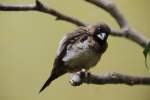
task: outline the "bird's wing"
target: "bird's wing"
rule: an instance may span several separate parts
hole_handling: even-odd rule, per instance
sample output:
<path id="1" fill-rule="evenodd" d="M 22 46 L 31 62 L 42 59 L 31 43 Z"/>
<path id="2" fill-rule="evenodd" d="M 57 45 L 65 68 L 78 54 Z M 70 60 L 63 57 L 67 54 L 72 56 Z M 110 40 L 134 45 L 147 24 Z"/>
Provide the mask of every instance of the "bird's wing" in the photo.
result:
<path id="1" fill-rule="evenodd" d="M 86 33 L 87 29 L 86 31 L 86 27 L 79 27 L 78 29 L 73 32 L 66 34 L 66 36 L 64 36 L 64 38 L 60 41 L 57 53 L 57 57 L 58 56 L 64 55 L 64 51 L 67 51 L 65 50 L 68 45 L 69 44 L 74 42 L 79 38 L 75 38 L 78 37 Z"/>
<path id="2" fill-rule="evenodd" d="M 61 40 L 58 48 L 57 55 L 54 62 L 54 66 L 52 70 L 52 74 L 56 72 L 57 69 L 64 69 L 62 70 L 61 70 L 62 72 L 67 70 L 64 68 L 68 68 L 65 66 L 64 67 L 64 62 L 62 60 L 65 55 L 67 50 L 66 49 L 68 48 L 69 44 L 73 44 L 80 39 L 84 39 L 82 38 L 86 36 L 84 35 L 88 35 L 88 31 L 87 27 L 82 27 L 84 26 L 80 27 L 76 30 L 73 32 L 69 33 Z"/>
<path id="3" fill-rule="evenodd" d="M 80 38 L 82 34 L 83 35 L 87 33 L 87 27 L 79 27 L 78 29 L 73 32 L 67 34 L 60 42 L 57 53 L 54 63 L 54 67 L 53 68 L 52 73 L 56 71 L 54 70 L 61 67 L 64 65 L 62 59 L 66 53 L 67 50 L 66 50 L 69 44 L 72 44 L 76 42 L 76 40 L 77 42 L 79 38 L 80 40 L 79 36 Z"/>

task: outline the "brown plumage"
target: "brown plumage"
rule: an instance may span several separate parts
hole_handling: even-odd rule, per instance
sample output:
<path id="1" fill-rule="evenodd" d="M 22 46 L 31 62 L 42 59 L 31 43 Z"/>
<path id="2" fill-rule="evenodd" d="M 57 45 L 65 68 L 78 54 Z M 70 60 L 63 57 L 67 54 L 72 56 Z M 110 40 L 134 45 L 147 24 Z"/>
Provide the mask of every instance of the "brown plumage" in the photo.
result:
<path id="1" fill-rule="evenodd" d="M 66 35 L 61 41 L 59 45 L 57 55 L 55 59 L 52 71 L 49 78 L 48 79 L 39 92 L 43 91 L 52 81 L 68 72 L 74 72 L 79 71 L 84 68 L 88 70 L 91 67 L 95 66 L 100 59 L 102 54 L 104 53 L 107 47 L 107 39 L 109 32 L 110 34 L 110 30 L 109 28 L 106 24 L 98 23 L 98 24 L 85 27 L 81 27 L 76 30 L 73 32 Z"/>

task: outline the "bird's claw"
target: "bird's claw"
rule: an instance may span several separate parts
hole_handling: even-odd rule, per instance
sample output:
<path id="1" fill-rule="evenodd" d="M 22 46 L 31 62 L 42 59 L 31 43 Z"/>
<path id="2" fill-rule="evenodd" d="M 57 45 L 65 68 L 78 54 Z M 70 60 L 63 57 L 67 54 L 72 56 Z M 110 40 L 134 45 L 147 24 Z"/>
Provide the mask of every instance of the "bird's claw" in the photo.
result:
<path id="1" fill-rule="evenodd" d="M 84 69 L 82 69 L 82 70 L 72 74 L 71 79 L 69 82 L 72 86 L 77 86 L 81 85 L 83 81 L 87 74 L 86 70 Z"/>

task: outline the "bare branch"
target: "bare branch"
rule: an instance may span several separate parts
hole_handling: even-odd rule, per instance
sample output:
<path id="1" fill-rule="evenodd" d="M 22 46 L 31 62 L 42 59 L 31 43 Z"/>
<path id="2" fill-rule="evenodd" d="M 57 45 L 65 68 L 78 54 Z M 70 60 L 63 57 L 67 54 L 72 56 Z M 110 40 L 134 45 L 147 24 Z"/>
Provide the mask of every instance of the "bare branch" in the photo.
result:
<path id="1" fill-rule="evenodd" d="M 125 27 L 125 28 L 118 30 L 116 30 L 112 29 L 111 31 L 111 35 L 115 36 L 124 37 L 138 44 L 142 47 L 145 48 L 148 44 L 150 41 L 150 40 L 145 37 L 140 33 L 135 30 L 135 29 L 131 27 L 129 28 L 130 27 Z"/>
<path id="2" fill-rule="evenodd" d="M 116 20 L 120 27 L 124 27 L 124 26 L 128 25 L 128 23 L 120 11 L 115 5 L 114 3 L 113 3 L 109 0 L 84 0 L 95 5 L 102 8 L 103 9 L 111 14 Z"/>
<path id="3" fill-rule="evenodd" d="M 113 2 L 110 1 L 112 0 L 84 0 L 92 4 L 96 5 L 96 6 L 101 8 L 108 12 L 116 21 L 119 25 L 121 29 L 119 30 L 112 30 L 111 35 L 124 37 L 131 40 L 136 43 L 143 47 L 146 47 L 150 41 L 150 40 L 145 37 L 139 32 L 137 32 L 134 28 L 129 25 L 127 20 L 125 18 L 121 12 Z"/>
<path id="4" fill-rule="evenodd" d="M 22 4 L 16 5 L 4 4 L 0 4 L 0 11 L 36 11 L 49 14 L 55 16 L 56 18 L 56 20 L 63 20 L 70 23 L 74 24 L 78 26 L 85 26 L 86 24 L 78 19 L 65 15 L 58 11 L 52 8 L 46 6 L 40 2 L 41 1 L 36 0 L 36 4 L 32 4 L 20 5 Z"/>
<path id="5" fill-rule="evenodd" d="M 143 77 L 133 76 L 125 75 L 118 73 L 115 72 L 111 73 L 101 76 L 96 75 L 86 72 L 80 72 L 80 75 L 78 72 L 78 74 L 76 73 L 74 78 L 73 76 L 70 82 L 72 86 L 78 86 L 82 84 L 82 83 L 91 84 L 96 84 L 100 85 L 105 84 L 119 84 L 134 85 L 150 85 L 150 77 Z M 79 78 L 81 79 L 78 79 Z"/>
<path id="6" fill-rule="evenodd" d="M 118 8 L 115 5 L 115 4 L 110 1 L 106 0 L 84 0 L 95 5 L 103 9 L 109 13 L 117 22 L 119 25 L 121 29 L 119 30 L 114 30 L 112 29 L 111 35 L 116 36 L 124 37 L 131 40 L 136 43 L 142 46 L 142 47 L 146 47 L 148 45 L 149 41 L 149 39 L 145 38 L 143 35 L 138 32 L 132 27 L 130 26 L 125 18 Z M 38 0 L 36 0 L 36 4 L 16 5 L 0 4 L 0 11 L 36 11 L 49 14 L 55 16 L 56 18 L 56 20 L 62 20 L 76 25 L 77 26 L 86 26 L 87 24 L 81 21 L 80 20 L 70 16 L 68 16 L 52 8 L 48 7 L 43 4 Z"/>
<path id="7" fill-rule="evenodd" d="M 112 17 L 116 20 L 119 25 L 121 29 L 119 30 L 112 30 L 111 35 L 116 36 L 124 37 L 131 40 L 136 43 L 142 46 L 143 47 L 147 46 L 147 45 L 149 42 L 150 41 L 143 36 L 143 35 L 138 32 L 133 28 L 130 26 L 129 25 L 127 21 L 123 15 L 120 11 L 115 5 L 115 4 L 110 1 L 106 0 L 84 0 L 95 5 L 103 9 L 108 12 L 108 13 L 112 15 Z M 46 13 L 52 15 L 56 17 L 56 20 L 63 20 L 70 23 L 74 24 L 78 26 L 86 26 L 87 24 L 83 22 L 78 19 L 65 15 L 58 11 L 52 8 L 46 6 L 40 2 L 41 1 L 36 0 L 36 4 L 16 5 L 0 4 L 0 11 L 40 11 L 38 12 Z"/>

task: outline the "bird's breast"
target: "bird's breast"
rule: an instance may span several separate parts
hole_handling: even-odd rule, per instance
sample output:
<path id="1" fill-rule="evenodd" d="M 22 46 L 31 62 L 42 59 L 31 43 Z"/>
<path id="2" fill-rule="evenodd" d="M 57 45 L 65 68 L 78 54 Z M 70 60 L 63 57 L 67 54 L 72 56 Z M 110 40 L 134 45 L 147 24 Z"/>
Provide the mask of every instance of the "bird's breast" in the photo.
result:
<path id="1" fill-rule="evenodd" d="M 97 44 L 92 43 L 91 40 L 88 39 L 82 42 L 80 42 L 80 41 L 70 46 L 68 46 L 67 51 L 65 55 L 62 60 L 65 62 L 65 66 L 66 65 L 71 69 L 77 69 L 75 68 L 81 69 L 79 68 L 83 69 L 81 68 L 89 69 L 91 67 L 96 65 L 99 60 L 101 56 L 101 53 L 97 52 L 95 48 L 97 47 Z"/>

